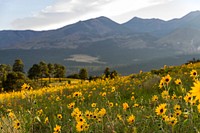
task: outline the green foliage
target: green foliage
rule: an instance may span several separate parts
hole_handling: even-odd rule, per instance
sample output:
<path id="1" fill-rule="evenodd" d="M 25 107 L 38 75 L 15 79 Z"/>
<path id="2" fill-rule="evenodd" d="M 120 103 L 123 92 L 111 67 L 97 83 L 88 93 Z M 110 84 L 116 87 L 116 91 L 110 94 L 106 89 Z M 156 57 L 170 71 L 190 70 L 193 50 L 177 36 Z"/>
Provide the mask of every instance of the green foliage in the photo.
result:
<path id="1" fill-rule="evenodd" d="M 17 59 L 13 65 L 13 68 L 12 68 L 8 65 L 4 64 L 0 64 L 0 87 L 3 87 L 5 91 L 16 91 L 20 90 L 22 84 L 25 83 L 30 83 L 34 85 L 37 88 L 36 86 L 38 86 L 38 79 L 41 78 L 49 78 L 49 83 L 51 82 L 51 78 L 64 78 L 66 73 L 66 69 L 63 65 L 57 64 L 50 64 L 52 63 L 47 64 L 43 61 L 39 62 L 39 64 L 33 64 L 33 65 L 28 71 L 27 76 L 25 75 L 24 70 L 24 65 L 22 60 L 21 59 Z M 48 85 L 47 81 L 46 80 L 44 84 L 42 81 L 42 79 L 40 85 Z M 35 81 L 35 83 L 31 82 L 28 78 L 36 80 Z M 60 80 L 61 82 L 61 79 Z"/>
<path id="2" fill-rule="evenodd" d="M 200 62 L 200 59 L 193 58 L 193 59 L 188 61 L 184 64 L 187 64 L 185 65 L 192 64 Z"/>
<path id="3" fill-rule="evenodd" d="M 66 71 L 66 70 L 65 66 L 58 64 L 54 64 L 54 72 L 55 70 L 54 77 L 57 78 L 61 78 L 65 77 Z"/>
<path id="4" fill-rule="evenodd" d="M 12 72 L 8 73 L 6 78 L 3 82 L 3 85 L 4 91 L 14 91 L 12 90 L 16 91 L 20 90 L 20 89 L 23 84 L 28 82 L 28 80 L 24 73 L 18 72 Z"/>
<path id="5" fill-rule="evenodd" d="M 40 78 L 43 78 L 48 77 L 48 68 L 47 64 L 43 61 L 42 61 L 38 64 L 39 66 L 39 74 Z"/>
<path id="6" fill-rule="evenodd" d="M 81 68 L 83 69 L 80 69 L 79 74 L 79 78 L 84 80 L 88 79 L 88 73 L 86 69 L 85 68 Z"/>
<path id="7" fill-rule="evenodd" d="M 50 64 L 52 63 L 47 64 L 43 61 L 38 64 L 34 64 L 28 71 L 28 77 L 31 79 L 45 78 L 49 78 L 49 83 L 50 81 L 50 79 L 53 78 L 64 78 L 66 73 L 66 69 L 63 65 L 57 64 Z"/>
<path id="8" fill-rule="evenodd" d="M 2 82 L 5 81 L 8 73 L 11 72 L 12 69 L 11 66 L 4 64 L 0 64 L 0 87 L 2 87 Z"/>
<path id="9" fill-rule="evenodd" d="M 118 76 L 118 74 L 116 70 L 112 71 L 110 74 L 110 78 L 112 79 Z"/>
<path id="10" fill-rule="evenodd" d="M 79 79 L 79 77 L 80 79 L 79 74 L 78 74 L 74 73 L 76 74 L 72 74 L 68 76 L 66 77 L 68 78 Z"/>
<path id="11" fill-rule="evenodd" d="M 48 70 L 49 82 L 52 82 L 50 81 L 53 76 L 54 78 L 55 68 L 54 70 L 54 65 L 50 63 L 46 66 L 48 66 Z"/>
<path id="12" fill-rule="evenodd" d="M 112 79 L 118 76 L 118 72 L 115 70 L 114 69 L 111 73 L 110 71 L 110 68 L 108 67 L 106 67 L 104 71 L 104 74 L 105 78 L 111 78 Z"/>
<path id="13" fill-rule="evenodd" d="M 20 72 L 24 73 L 24 64 L 22 60 L 20 59 L 16 59 L 13 65 L 13 68 L 12 68 L 14 72 Z"/>
<path id="14" fill-rule="evenodd" d="M 34 64 L 28 71 L 28 77 L 31 79 L 38 79 L 40 76 L 40 68 L 38 67 L 41 67 L 37 64 Z"/>
<path id="15" fill-rule="evenodd" d="M 106 67 L 105 71 L 104 69 L 104 74 L 107 79 L 110 75 L 110 68 L 108 67 Z"/>

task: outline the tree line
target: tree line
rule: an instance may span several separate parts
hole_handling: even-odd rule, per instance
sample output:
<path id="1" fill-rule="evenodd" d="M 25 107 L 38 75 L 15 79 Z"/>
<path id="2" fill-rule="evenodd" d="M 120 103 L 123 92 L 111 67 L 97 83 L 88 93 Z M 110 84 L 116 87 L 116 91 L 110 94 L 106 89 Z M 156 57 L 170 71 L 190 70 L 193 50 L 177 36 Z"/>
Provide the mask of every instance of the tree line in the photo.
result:
<path id="1" fill-rule="evenodd" d="M 200 59 L 193 58 L 193 59 L 188 61 L 185 63 L 186 65 L 190 64 L 199 63 L 200 61 Z"/>
<path id="2" fill-rule="evenodd" d="M 58 78 L 60 82 L 61 80 L 61 79 L 66 77 L 66 67 L 60 64 L 54 63 L 56 64 L 48 63 L 48 64 L 43 61 L 42 61 L 37 64 L 33 64 L 31 68 L 25 74 L 24 68 L 24 64 L 22 60 L 20 59 L 16 59 L 11 67 L 11 65 L 4 64 L 0 64 L 0 88 L 2 88 L 1 91 L 18 91 L 24 83 L 27 83 L 32 85 L 33 86 L 38 86 L 39 80 L 40 79 L 44 78 L 48 78 L 50 84 L 52 78 Z M 69 74 L 68 78 L 73 78 L 86 80 L 87 79 L 92 80 L 98 78 L 113 78 L 117 76 L 118 75 L 117 71 L 113 70 L 115 71 L 110 72 L 110 69 L 107 67 L 104 72 L 103 76 L 99 77 L 95 76 L 88 76 L 88 71 L 84 68 L 80 69 L 79 73 L 70 75 Z M 41 79 L 40 86 L 45 84 L 42 81 Z"/>
<path id="3" fill-rule="evenodd" d="M 45 78 L 49 78 L 49 81 L 51 81 L 51 78 L 64 78 L 66 74 L 66 69 L 63 65 L 55 63 L 56 64 L 48 63 L 48 64 L 43 61 L 42 61 L 37 64 L 33 64 L 31 68 L 29 69 L 27 73 L 25 73 L 24 68 L 24 64 L 22 60 L 20 59 L 16 59 L 14 62 L 13 66 L 5 64 L 0 64 L 0 87 L 3 88 L 1 91 L 16 91 L 22 87 L 20 86 L 24 83 L 36 84 L 34 83 L 37 83 L 33 81 L 38 81 L 38 79 Z"/>

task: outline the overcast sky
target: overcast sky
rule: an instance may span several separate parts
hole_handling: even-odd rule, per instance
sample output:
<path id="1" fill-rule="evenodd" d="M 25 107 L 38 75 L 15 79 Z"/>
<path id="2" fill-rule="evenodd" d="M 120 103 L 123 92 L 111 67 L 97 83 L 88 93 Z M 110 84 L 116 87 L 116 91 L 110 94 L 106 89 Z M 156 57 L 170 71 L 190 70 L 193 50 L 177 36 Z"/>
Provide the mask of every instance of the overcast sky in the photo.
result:
<path id="1" fill-rule="evenodd" d="M 119 23 L 123 23 L 127 21 L 136 16 L 143 18 L 159 18 L 165 20 L 169 20 L 173 18 L 179 18 L 183 16 L 192 11 L 200 10 L 200 0 L 0 0 L 0 30 L 5 30 L 9 29 L 16 30 L 24 30 L 28 29 L 37 30 L 43 30 L 54 29 L 59 28 L 66 25 L 74 23 L 80 20 L 84 20 L 101 16 L 105 16 Z"/>

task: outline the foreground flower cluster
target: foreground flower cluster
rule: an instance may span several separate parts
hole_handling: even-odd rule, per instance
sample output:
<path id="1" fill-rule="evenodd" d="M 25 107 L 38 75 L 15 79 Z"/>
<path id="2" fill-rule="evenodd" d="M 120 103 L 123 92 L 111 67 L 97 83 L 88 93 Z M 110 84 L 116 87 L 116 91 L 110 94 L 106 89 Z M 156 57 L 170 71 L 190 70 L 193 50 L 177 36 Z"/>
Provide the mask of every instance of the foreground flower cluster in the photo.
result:
<path id="1" fill-rule="evenodd" d="M 55 133 L 80 132 L 101 132 L 103 133 L 118 132 L 134 133 L 139 132 L 170 132 L 200 132 L 200 123 L 199 119 L 200 115 L 200 83 L 198 74 L 199 68 L 192 66 L 183 66 L 178 69 L 174 68 L 168 68 L 162 69 L 166 73 L 161 73 L 156 75 L 149 72 L 122 77 L 118 77 L 114 79 L 99 79 L 95 81 L 78 83 L 79 84 L 72 85 L 65 83 L 54 86 L 45 87 L 37 90 L 35 90 L 27 84 L 23 85 L 20 92 L 4 93 L 0 94 L 0 112 L 1 110 L 0 129 L 4 133 L 10 132 L 23 133 L 28 132 L 32 133 L 43 132 Z"/>

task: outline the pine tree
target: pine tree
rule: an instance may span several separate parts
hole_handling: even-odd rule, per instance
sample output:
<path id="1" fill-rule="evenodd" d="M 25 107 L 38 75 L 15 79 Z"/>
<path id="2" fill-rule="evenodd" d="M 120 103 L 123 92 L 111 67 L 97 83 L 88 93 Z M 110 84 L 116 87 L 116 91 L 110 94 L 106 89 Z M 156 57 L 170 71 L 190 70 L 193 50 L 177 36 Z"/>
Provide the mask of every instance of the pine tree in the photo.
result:
<path id="1" fill-rule="evenodd" d="M 88 73 L 86 69 L 85 68 L 81 68 L 83 69 L 80 69 L 79 75 L 80 79 L 84 79 L 84 80 L 88 79 Z"/>
<path id="2" fill-rule="evenodd" d="M 16 72 L 20 72 L 24 73 L 24 64 L 22 60 L 20 59 L 16 59 L 13 65 L 13 71 Z"/>

